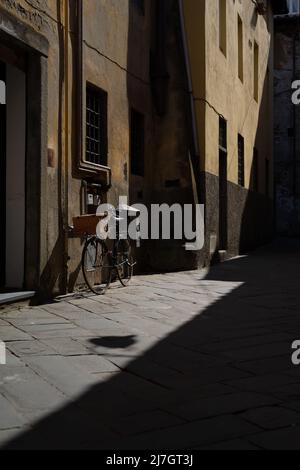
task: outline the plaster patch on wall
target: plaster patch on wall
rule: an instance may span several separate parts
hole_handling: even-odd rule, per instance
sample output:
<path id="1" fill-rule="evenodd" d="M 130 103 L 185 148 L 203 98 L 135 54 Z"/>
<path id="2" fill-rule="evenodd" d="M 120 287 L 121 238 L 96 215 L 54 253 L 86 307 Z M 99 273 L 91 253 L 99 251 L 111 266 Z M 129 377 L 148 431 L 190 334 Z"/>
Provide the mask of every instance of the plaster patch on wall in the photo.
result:
<path id="1" fill-rule="evenodd" d="M 46 17 L 45 13 L 48 9 L 48 4 L 47 0 L 31 0 L 26 3 L 32 7 L 32 11 L 24 7 L 21 3 L 16 0 L 2 0 L 2 3 L 5 9 L 20 17 L 24 21 L 25 21 L 35 28 L 40 31 L 46 31 L 50 29 L 53 30 L 53 26 L 51 27 L 50 21 Z M 38 10 L 34 10 L 34 8 L 38 8 Z"/>

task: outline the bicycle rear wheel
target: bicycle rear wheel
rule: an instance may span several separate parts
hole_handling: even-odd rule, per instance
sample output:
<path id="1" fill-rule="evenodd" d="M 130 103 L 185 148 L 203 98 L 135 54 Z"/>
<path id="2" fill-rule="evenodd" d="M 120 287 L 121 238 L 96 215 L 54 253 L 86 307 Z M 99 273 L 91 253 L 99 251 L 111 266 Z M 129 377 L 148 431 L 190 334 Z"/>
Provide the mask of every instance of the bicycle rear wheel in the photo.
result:
<path id="1" fill-rule="evenodd" d="M 88 287 L 94 294 L 99 295 L 104 294 L 108 288 L 111 282 L 111 262 L 110 255 L 104 242 L 95 237 L 91 237 L 85 244 L 82 255 L 82 270 L 85 281 Z"/>
<path id="2" fill-rule="evenodd" d="M 122 285 L 126 287 L 130 281 L 133 275 L 134 266 L 135 264 L 134 259 L 132 253 L 132 248 L 129 240 L 119 240 L 117 247 L 117 270 L 119 279 Z"/>

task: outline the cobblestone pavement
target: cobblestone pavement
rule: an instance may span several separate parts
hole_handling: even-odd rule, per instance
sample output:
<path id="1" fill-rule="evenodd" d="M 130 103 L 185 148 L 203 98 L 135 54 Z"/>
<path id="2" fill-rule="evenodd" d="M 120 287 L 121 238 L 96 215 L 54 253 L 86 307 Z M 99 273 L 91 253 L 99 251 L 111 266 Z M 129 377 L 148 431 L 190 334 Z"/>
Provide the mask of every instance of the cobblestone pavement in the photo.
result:
<path id="1" fill-rule="evenodd" d="M 291 344 L 300 337 L 300 260 L 299 245 L 295 242 L 279 242 L 245 257 L 238 258 L 206 271 L 136 277 L 128 289 L 112 288 L 106 296 L 69 297 L 59 302 L 32 308 L 11 309 L 7 312 L 0 312 L 0 339 L 6 342 L 8 364 L 0 367 L 0 448 L 35 449 L 141 449 L 148 450 L 173 449 L 300 449 L 300 367 L 293 366 Z"/>

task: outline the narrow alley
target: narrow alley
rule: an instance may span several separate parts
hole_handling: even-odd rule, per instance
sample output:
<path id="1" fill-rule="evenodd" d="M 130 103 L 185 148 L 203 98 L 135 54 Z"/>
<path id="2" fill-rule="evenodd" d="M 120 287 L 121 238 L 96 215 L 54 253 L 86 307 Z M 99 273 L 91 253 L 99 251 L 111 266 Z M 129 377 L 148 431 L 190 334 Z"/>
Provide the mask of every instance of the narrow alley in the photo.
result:
<path id="1" fill-rule="evenodd" d="M 7 347 L 7 366 L 0 366 L 0 442 L 3 449 L 223 449 L 294 449 L 299 447 L 300 431 L 300 368 L 292 364 L 292 342 L 300 339 L 299 296 L 300 274 L 300 246 L 298 241 L 280 240 L 247 256 L 237 258 L 207 270 L 137 277 L 127 289 L 112 288 L 106 296 L 74 295 L 53 303 L 36 307 L 12 308 L 0 311 L 0 337 Z"/>

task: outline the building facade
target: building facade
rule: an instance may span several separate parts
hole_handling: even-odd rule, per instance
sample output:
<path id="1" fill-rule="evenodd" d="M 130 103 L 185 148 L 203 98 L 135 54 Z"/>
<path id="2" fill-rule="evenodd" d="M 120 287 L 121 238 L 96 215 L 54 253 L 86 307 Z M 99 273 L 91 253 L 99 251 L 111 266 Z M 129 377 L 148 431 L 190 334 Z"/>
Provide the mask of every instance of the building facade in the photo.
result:
<path id="1" fill-rule="evenodd" d="M 206 247 L 200 252 L 186 252 L 181 241 L 145 241 L 137 254 L 141 271 L 166 271 L 195 268 L 210 263 L 212 258 L 227 258 L 267 241 L 272 231 L 272 88 L 273 84 L 272 41 L 273 20 L 270 2 L 202 0 L 11 0 L 0 0 L 0 132 L 1 219 L 5 221 L 0 230 L 1 269 L 0 288 L 38 291 L 41 298 L 73 291 L 82 283 L 80 268 L 82 240 L 73 236 L 70 228 L 74 216 L 95 212 L 99 201 L 117 205 L 119 196 L 127 196 L 130 203 L 159 204 L 206 204 Z"/>
<path id="2" fill-rule="evenodd" d="M 273 226 L 273 87 L 273 12 L 271 2 L 212 0 L 207 1 L 183 0 L 182 5 L 184 15 L 192 90 L 196 132 L 198 143 L 198 152 L 202 197 L 206 207 L 206 259 L 214 253 L 220 259 L 236 255 L 265 242 L 272 236 Z"/>
<path id="3" fill-rule="evenodd" d="M 1 219 L 6 221 L 1 228 L 1 289 L 23 289 L 39 292 L 41 298 L 74 290 L 82 281 L 80 270 L 81 253 L 83 240 L 74 237 L 69 229 L 75 216 L 95 212 L 98 202 L 117 204 L 119 196 L 127 196 L 131 203 L 193 202 L 189 156 L 189 134 L 185 66 L 181 49 L 181 36 L 177 2 L 172 0 L 70 0 L 60 1 L 52 0 L 12 1 L 0 0 L 0 55 L 1 83 L 4 93 L 1 109 Z M 141 270 L 170 270 L 196 265 L 195 260 L 187 261 L 182 244 L 146 244 L 137 254 Z"/>

